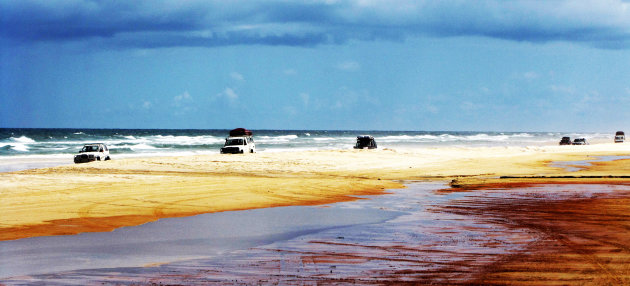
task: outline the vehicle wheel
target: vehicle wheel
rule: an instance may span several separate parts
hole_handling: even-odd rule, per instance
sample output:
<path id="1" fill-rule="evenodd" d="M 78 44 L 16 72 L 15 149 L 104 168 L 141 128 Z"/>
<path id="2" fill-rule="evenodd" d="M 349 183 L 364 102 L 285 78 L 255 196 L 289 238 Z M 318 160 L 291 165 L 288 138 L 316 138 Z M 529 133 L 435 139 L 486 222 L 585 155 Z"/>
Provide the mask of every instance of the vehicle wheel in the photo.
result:
<path id="1" fill-rule="evenodd" d="M 254 153 L 254 150 L 252 149 L 251 148 L 250 153 Z"/>
<path id="2" fill-rule="evenodd" d="M 100 155 L 98 158 L 97 156 L 97 160 L 100 161 L 101 161 Z"/>
<path id="3" fill-rule="evenodd" d="M 105 161 L 111 160 L 111 159 L 108 155 L 105 159 Z"/>

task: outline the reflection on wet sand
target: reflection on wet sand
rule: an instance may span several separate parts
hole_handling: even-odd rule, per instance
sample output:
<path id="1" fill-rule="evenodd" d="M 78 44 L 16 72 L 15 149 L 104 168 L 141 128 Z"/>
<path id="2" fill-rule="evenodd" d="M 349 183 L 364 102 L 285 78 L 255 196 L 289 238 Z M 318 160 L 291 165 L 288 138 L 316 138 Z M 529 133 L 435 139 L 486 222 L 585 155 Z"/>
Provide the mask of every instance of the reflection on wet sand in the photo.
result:
<path id="1" fill-rule="evenodd" d="M 210 258 L 169 263 L 157 266 L 88 270 L 16 278 L 4 282 L 44 281 L 51 284 L 76 284 L 81 282 L 124 284 L 296 284 L 412 284 L 420 283 L 443 284 L 600 284 L 617 285 L 630 283 L 630 246 L 627 241 L 630 224 L 630 187 L 622 185 L 542 185 L 526 188 L 454 191 L 450 192 L 437 191 L 444 185 L 432 183 L 419 183 L 387 195 L 368 200 L 342 203 L 335 206 L 343 208 L 380 209 L 404 213 L 396 218 L 379 223 L 359 224 L 320 231 L 250 249 L 234 251 Z"/>

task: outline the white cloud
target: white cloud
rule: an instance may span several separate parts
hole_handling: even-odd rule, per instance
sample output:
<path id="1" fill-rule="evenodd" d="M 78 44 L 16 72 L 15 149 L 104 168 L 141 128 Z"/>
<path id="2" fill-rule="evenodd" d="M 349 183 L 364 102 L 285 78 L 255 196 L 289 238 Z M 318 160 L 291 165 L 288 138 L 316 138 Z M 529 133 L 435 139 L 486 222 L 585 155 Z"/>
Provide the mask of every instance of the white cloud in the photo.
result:
<path id="1" fill-rule="evenodd" d="M 284 107 L 283 108 L 284 112 L 289 115 L 293 116 L 298 114 L 298 112 L 296 108 L 292 106 L 286 106 Z"/>
<path id="2" fill-rule="evenodd" d="M 338 69 L 344 71 L 356 71 L 360 69 L 360 64 L 354 61 L 347 61 L 345 62 L 340 63 L 336 66 L 337 68 Z"/>
<path id="3" fill-rule="evenodd" d="M 193 97 L 187 92 L 189 91 L 186 91 L 174 97 L 173 102 L 174 100 L 174 106 L 177 108 L 173 111 L 177 115 L 181 115 L 196 111 L 198 109 L 197 108 L 194 104 Z"/>
<path id="4" fill-rule="evenodd" d="M 424 106 L 426 111 L 431 113 L 434 114 L 438 114 L 439 110 L 440 111 L 438 107 L 430 103 L 428 103 Z"/>
<path id="5" fill-rule="evenodd" d="M 239 96 L 234 89 L 230 87 L 226 87 L 223 91 L 219 93 L 213 98 L 211 98 L 211 100 L 222 99 L 227 100 L 227 101 L 230 105 L 234 105 L 238 100 Z"/>
<path id="6" fill-rule="evenodd" d="M 476 111 L 480 109 L 481 109 L 482 106 L 479 104 L 474 103 L 469 101 L 462 101 L 460 105 L 460 109 L 466 111 Z"/>
<path id="7" fill-rule="evenodd" d="M 574 87 L 558 85 L 551 85 L 550 88 L 553 92 L 567 94 L 574 94 L 576 93 L 576 89 Z"/>
<path id="8" fill-rule="evenodd" d="M 188 101 L 192 100 L 192 98 L 188 92 L 186 90 L 185 92 L 181 94 L 174 97 L 174 101 L 177 103 L 182 103 L 180 102 Z"/>
<path id="9" fill-rule="evenodd" d="M 142 105 L 142 108 L 146 109 L 150 109 L 152 107 L 152 103 L 149 101 L 144 101 Z"/>
<path id="10" fill-rule="evenodd" d="M 523 74 L 523 77 L 528 80 L 531 80 L 539 78 L 539 74 L 536 73 L 532 71 L 528 72 L 527 72 Z"/>
<path id="11" fill-rule="evenodd" d="M 304 107 L 308 107 L 310 99 L 310 95 L 307 93 L 300 93 L 300 95 L 299 95 L 301 99 L 304 106 Z"/>
<path id="12" fill-rule="evenodd" d="M 240 81 L 244 81 L 244 79 L 243 75 L 237 72 L 232 72 L 231 74 L 230 72 L 230 77 L 235 80 Z"/>
<path id="13" fill-rule="evenodd" d="M 239 96 L 236 93 L 232 88 L 227 87 L 223 92 L 223 95 L 229 99 L 231 100 L 235 100 L 238 99 Z"/>
<path id="14" fill-rule="evenodd" d="M 283 73 L 286 75 L 293 75 L 297 74 L 297 71 L 293 69 L 287 69 L 283 70 Z"/>
<path id="15" fill-rule="evenodd" d="M 335 94 L 336 98 L 332 104 L 330 105 L 331 109 L 351 108 L 357 105 L 359 102 L 372 104 L 377 107 L 380 103 L 379 99 L 370 95 L 368 90 L 363 89 L 361 90 L 356 90 L 343 86 Z"/>
<path id="16" fill-rule="evenodd" d="M 601 94 L 597 91 L 591 91 L 589 92 L 585 92 L 580 96 L 577 97 L 575 102 L 573 102 L 573 105 L 576 110 L 580 111 L 584 110 L 588 110 L 594 106 L 597 106 L 597 102 L 601 101 Z"/>

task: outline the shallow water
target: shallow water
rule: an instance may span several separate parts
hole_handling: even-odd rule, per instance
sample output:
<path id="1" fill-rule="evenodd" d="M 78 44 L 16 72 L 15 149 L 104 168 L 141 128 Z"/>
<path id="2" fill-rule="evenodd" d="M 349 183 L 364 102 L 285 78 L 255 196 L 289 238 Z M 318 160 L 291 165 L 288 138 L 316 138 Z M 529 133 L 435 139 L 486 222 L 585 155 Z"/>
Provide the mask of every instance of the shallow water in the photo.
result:
<path id="1" fill-rule="evenodd" d="M 630 159 L 630 156 L 593 156 L 593 159 L 573 161 L 563 161 L 551 162 L 549 166 L 554 167 L 560 168 L 564 168 L 568 172 L 574 172 L 582 170 L 596 162 L 606 162 L 625 159 Z"/>
<path id="2" fill-rule="evenodd" d="M 0 172 L 11 172 L 32 169 L 44 168 L 61 166 L 74 164 L 72 155 L 68 155 L 60 158 L 49 158 L 36 156 L 34 157 L 0 157 Z"/>
<path id="3" fill-rule="evenodd" d="M 362 200 L 315 207 L 289 207 L 199 215 L 194 217 L 165 219 L 140 226 L 119 229 L 110 233 L 93 233 L 70 236 L 44 237 L 0 242 L 0 256 L 1 282 L 6 284 L 39 283 L 66 285 L 70 284 L 103 283 L 128 285 L 142 283 L 204 285 L 210 283 L 227 284 L 315 284 L 320 282 L 333 283 L 374 283 L 392 281 L 428 281 L 447 284 L 467 281 L 483 267 L 497 261 L 504 255 L 521 251 L 542 236 L 528 228 L 514 228 L 502 218 L 472 210 L 496 203 L 507 204 L 510 209 L 518 209 L 521 202 L 532 203 L 584 199 L 610 194 L 628 192 L 629 186 L 585 185 L 547 185 L 531 188 L 458 192 L 440 191 L 446 186 L 441 183 L 410 183 L 407 189 L 394 190 L 389 194 Z M 153 267 L 143 267 L 148 264 L 161 264 Z"/>
<path id="4" fill-rule="evenodd" d="M 90 268 L 128 267 L 179 260 L 212 256 L 237 249 L 244 249 L 315 232 L 346 226 L 380 222 L 399 215 L 399 212 L 367 208 L 348 208 L 341 205 L 334 205 L 327 207 L 285 207 L 207 214 L 181 218 L 168 218 L 138 226 L 120 228 L 111 232 L 93 233 L 65 236 L 40 237 L 0 242 L 0 277 L 23 275 Z"/>

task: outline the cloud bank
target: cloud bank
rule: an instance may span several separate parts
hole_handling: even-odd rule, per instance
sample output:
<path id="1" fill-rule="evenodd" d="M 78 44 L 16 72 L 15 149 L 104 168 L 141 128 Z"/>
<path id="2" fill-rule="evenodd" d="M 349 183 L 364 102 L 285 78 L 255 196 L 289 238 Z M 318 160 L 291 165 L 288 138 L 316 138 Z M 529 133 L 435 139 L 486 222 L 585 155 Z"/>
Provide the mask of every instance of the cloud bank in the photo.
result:
<path id="1" fill-rule="evenodd" d="M 169 0 L 109 1 L 87 0 L 9 0 L 0 2 L 0 37 L 23 43 L 42 42 L 91 41 L 101 45 L 123 48 L 154 48 L 188 46 L 210 47 L 236 45 L 267 45 L 310 46 L 344 43 L 351 40 L 369 41 L 378 40 L 403 40 L 410 37 L 424 36 L 443 37 L 466 36 L 479 36 L 516 41 L 539 42 L 562 41 L 579 43 L 599 48 L 622 49 L 630 48 L 630 3 L 622 0 L 538 1 L 419 1 L 407 0 L 393 1 L 365 0 L 343 1 L 330 0 L 318 1 L 235 1 Z"/>

